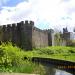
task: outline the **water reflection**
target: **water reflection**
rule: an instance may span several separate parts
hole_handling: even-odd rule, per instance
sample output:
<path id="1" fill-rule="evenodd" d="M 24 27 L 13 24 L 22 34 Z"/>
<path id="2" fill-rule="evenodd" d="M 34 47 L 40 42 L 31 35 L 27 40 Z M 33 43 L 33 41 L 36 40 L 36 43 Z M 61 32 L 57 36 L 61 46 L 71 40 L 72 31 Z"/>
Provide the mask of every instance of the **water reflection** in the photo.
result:
<path id="1" fill-rule="evenodd" d="M 52 67 L 46 66 L 45 67 L 46 74 L 44 75 L 55 75 L 56 71 L 57 70 Z"/>
<path id="2" fill-rule="evenodd" d="M 61 70 L 57 70 L 56 68 L 56 72 L 55 75 L 74 75 L 67 72 Z"/>
<path id="3" fill-rule="evenodd" d="M 56 69 L 56 68 L 48 66 L 45 66 L 46 74 L 44 75 L 74 75 L 72 74 L 71 74 L 65 71 Z"/>

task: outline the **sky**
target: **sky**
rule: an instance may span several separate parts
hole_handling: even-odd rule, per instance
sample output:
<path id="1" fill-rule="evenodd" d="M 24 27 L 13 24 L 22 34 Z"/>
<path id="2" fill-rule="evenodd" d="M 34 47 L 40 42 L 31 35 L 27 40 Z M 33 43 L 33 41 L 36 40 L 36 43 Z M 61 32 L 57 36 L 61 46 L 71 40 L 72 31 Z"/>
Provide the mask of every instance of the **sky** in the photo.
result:
<path id="1" fill-rule="evenodd" d="M 36 27 L 43 29 L 48 29 L 52 28 L 55 29 L 62 30 L 63 27 L 67 27 L 69 31 L 72 31 L 75 26 L 75 0 L 0 0 L 0 25 L 2 25 L 12 23 L 16 23 L 22 21 L 29 20 L 30 22 L 30 20 L 34 21 Z"/>

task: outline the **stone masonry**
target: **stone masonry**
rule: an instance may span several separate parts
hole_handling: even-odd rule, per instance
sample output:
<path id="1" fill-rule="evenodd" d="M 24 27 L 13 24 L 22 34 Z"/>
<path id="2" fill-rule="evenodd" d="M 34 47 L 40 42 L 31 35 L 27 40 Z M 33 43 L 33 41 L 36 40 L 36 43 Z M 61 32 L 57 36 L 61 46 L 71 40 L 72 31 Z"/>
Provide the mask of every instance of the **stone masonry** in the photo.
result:
<path id="1" fill-rule="evenodd" d="M 26 21 L 28 20 L 24 21 L 26 22 L 22 21 L 18 23 L 9 24 L 1 26 L 0 27 L 0 45 L 2 41 L 3 42 L 7 42 L 5 43 L 10 42 L 12 42 L 13 45 L 17 45 L 19 47 L 23 49 L 30 50 L 33 48 L 47 47 L 48 46 L 52 45 L 52 39 L 51 35 L 52 37 L 51 30 L 42 30 L 38 28 L 37 29 L 34 25 L 34 22 L 32 21 Z"/>

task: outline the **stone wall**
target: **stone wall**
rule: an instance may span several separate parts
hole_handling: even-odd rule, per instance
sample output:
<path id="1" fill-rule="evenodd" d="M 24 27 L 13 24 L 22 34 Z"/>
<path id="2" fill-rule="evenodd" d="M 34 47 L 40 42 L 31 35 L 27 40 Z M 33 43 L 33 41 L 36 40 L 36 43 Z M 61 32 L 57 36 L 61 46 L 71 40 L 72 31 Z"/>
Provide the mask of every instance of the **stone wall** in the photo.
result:
<path id="1" fill-rule="evenodd" d="M 53 29 L 49 29 L 47 30 L 48 34 L 48 45 L 50 46 L 54 46 L 55 45 L 54 42 L 54 30 Z"/>
<path id="2" fill-rule="evenodd" d="M 22 21 L 16 24 L 16 23 L 6 25 L 0 26 L 0 43 L 3 42 L 12 42 L 13 45 L 16 45 L 24 49 L 29 50 L 27 49 L 32 49 L 32 28 L 34 24 L 34 22 L 30 21 L 29 22 L 27 21 L 23 22 L 25 21 Z"/>
<path id="3" fill-rule="evenodd" d="M 50 46 L 57 46 L 58 44 L 56 43 L 58 43 L 56 40 L 55 42 L 55 37 L 54 30 L 50 29 L 46 30 L 42 30 L 38 28 L 37 29 L 34 25 L 34 22 L 32 21 L 26 21 L 28 20 L 24 21 L 26 22 L 22 21 L 18 23 L 9 24 L 1 26 L 0 27 L 0 45 L 2 41 L 3 42 L 12 42 L 13 45 L 16 45 L 21 48 L 27 50 L 31 50 L 33 48 L 38 48 Z M 66 39 L 70 37 L 68 32 L 67 36 L 64 32 L 64 34 L 61 35 L 63 35 L 61 39 L 61 36 L 59 40 L 59 37 L 57 38 L 59 42 L 60 41 L 59 44 L 59 45 L 64 46 L 66 45 L 66 41 L 63 39 Z"/>
<path id="4" fill-rule="evenodd" d="M 48 45 L 48 35 L 47 31 L 42 30 L 35 27 L 33 28 L 32 37 L 32 42 L 33 48 L 34 48 L 47 47 Z"/>
<path id="5" fill-rule="evenodd" d="M 24 21 L 26 22 L 22 21 L 18 23 L 9 24 L 1 26 L 0 27 L 0 43 L 3 42 L 12 42 L 13 45 L 17 45 L 19 47 L 27 50 L 31 50 L 32 48 L 47 47 L 49 44 L 49 42 L 53 43 L 50 41 L 52 39 L 49 40 L 50 35 L 51 36 L 48 32 L 47 30 L 42 30 L 38 28 L 34 27 L 34 22 L 32 21 Z"/>

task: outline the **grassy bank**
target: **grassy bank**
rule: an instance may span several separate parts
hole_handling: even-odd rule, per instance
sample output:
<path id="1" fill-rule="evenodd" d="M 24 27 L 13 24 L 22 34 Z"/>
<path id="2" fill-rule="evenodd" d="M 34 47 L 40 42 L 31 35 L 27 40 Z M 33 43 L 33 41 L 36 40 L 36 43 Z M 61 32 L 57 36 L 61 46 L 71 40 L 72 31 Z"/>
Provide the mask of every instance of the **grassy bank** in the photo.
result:
<path id="1" fill-rule="evenodd" d="M 44 75 L 44 68 L 40 63 L 39 65 L 35 63 L 32 63 L 31 58 L 27 57 L 28 59 L 25 60 L 24 58 L 25 56 L 25 52 L 21 49 L 15 46 L 11 46 L 13 45 L 10 43 L 8 44 L 4 44 L 0 45 L 0 72 L 8 72 L 12 73 L 10 72 L 20 73 L 24 73 L 35 74 L 33 73 L 38 74 Z"/>
<path id="2" fill-rule="evenodd" d="M 59 46 L 55 46 L 53 47 L 49 47 L 43 48 L 33 49 L 33 51 L 31 51 L 25 52 L 25 55 L 29 57 L 38 57 L 49 58 L 58 59 L 70 61 L 75 62 L 75 47 L 71 47 Z"/>
<path id="3" fill-rule="evenodd" d="M 63 47 L 59 46 L 51 47 L 42 48 L 34 49 L 31 51 L 26 51 L 21 49 L 16 46 L 12 46 L 12 44 L 10 43 L 6 44 L 2 43 L 4 44 L 0 45 L 0 72 L 13 72 L 18 73 L 16 72 L 21 73 L 33 73 L 37 74 L 44 75 L 46 71 L 45 70 L 44 66 L 40 64 L 34 63 L 32 63 L 31 58 L 34 57 L 50 58 L 57 59 L 65 60 L 75 62 L 75 47 Z M 25 59 L 26 56 L 27 59 Z"/>

